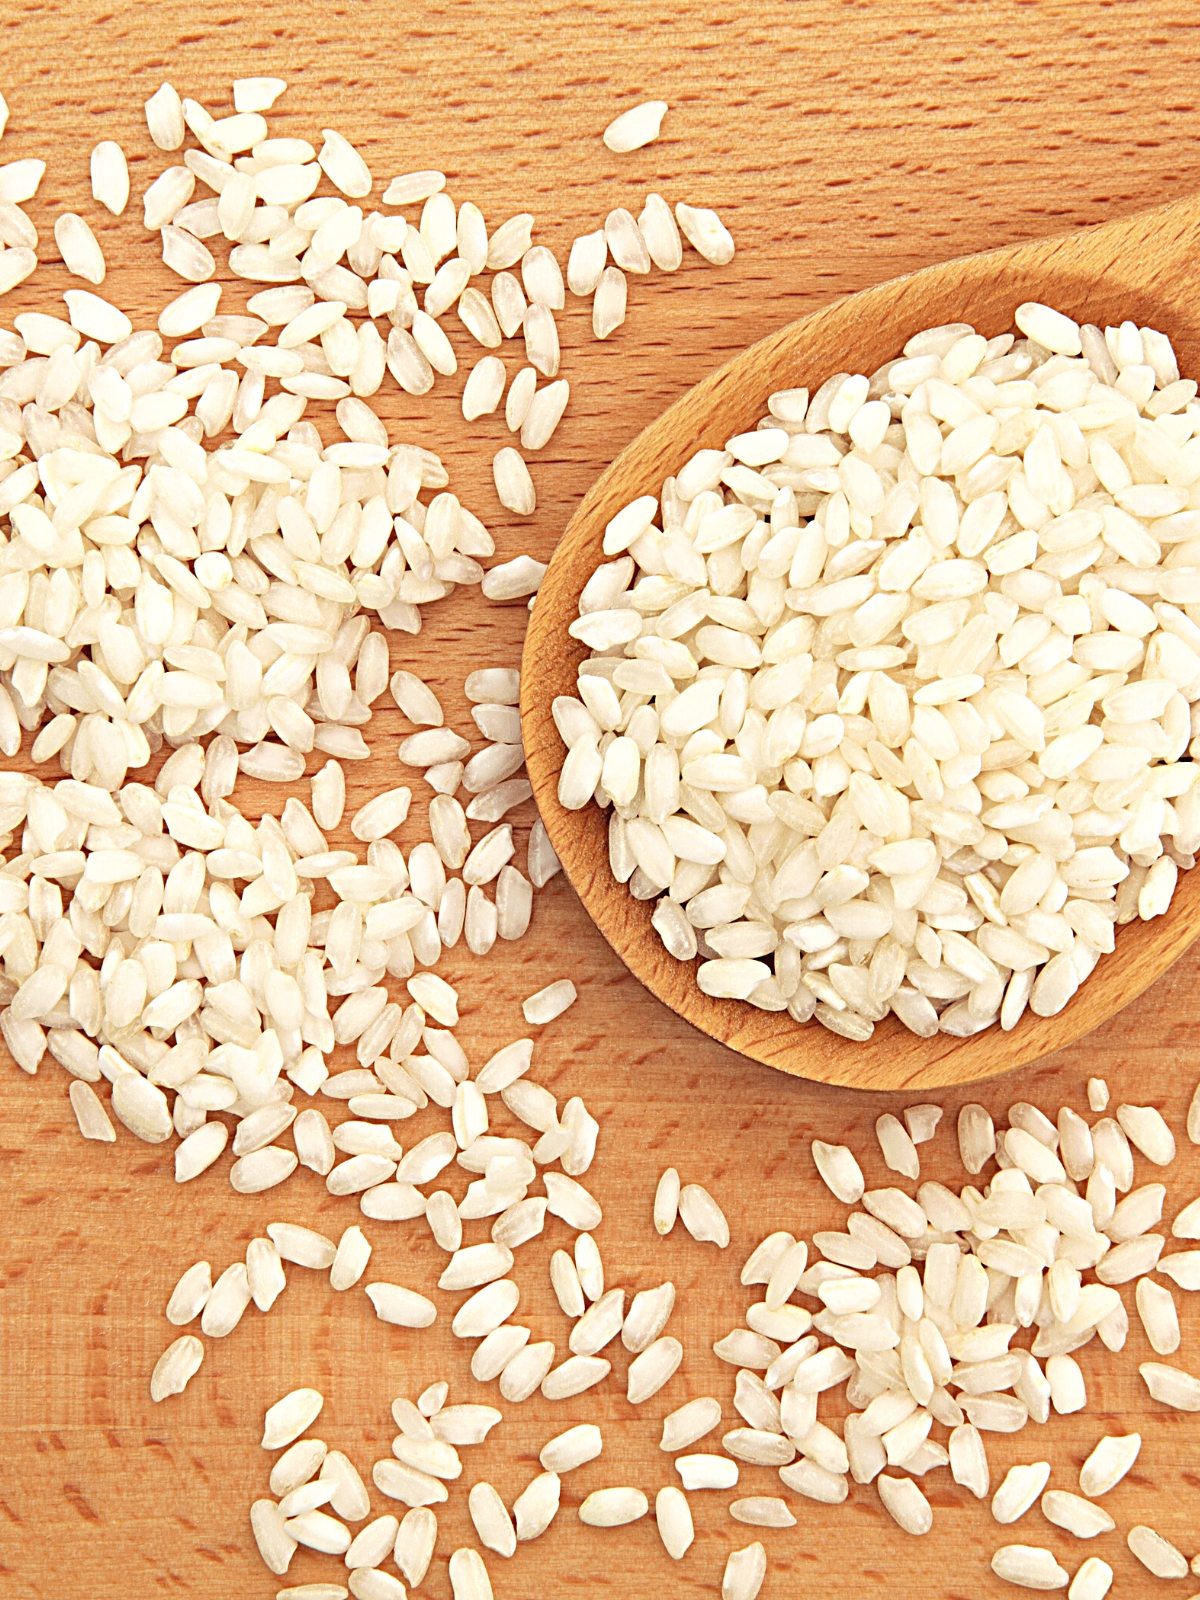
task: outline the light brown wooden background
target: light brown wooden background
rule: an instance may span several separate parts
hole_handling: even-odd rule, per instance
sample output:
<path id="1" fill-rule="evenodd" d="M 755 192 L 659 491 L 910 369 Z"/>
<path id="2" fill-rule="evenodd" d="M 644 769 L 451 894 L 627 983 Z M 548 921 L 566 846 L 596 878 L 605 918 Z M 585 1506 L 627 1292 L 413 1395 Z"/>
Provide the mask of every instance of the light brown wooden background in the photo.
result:
<path id="1" fill-rule="evenodd" d="M 548 553 L 592 477 L 650 418 L 728 354 L 827 299 L 947 256 L 1100 220 L 1200 188 L 1196 9 L 1186 4 L 797 4 L 391 5 L 9 4 L 0 12 L 1 86 L 13 109 L 0 160 L 41 154 L 50 167 L 32 212 L 51 257 L 53 215 L 74 205 L 94 222 L 114 265 L 104 292 L 148 320 L 168 293 L 135 201 L 121 224 L 101 221 L 86 189 L 87 153 L 99 137 L 117 137 L 128 151 L 136 195 L 167 162 L 145 136 L 140 104 L 164 77 L 219 112 L 233 76 L 277 72 L 293 85 L 271 119 L 274 132 L 310 136 L 336 125 L 361 145 L 379 181 L 416 166 L 443 166 L 456 199 L 475 198 L 491 222 L 528 208 L 563 261 L 571 238 L 650 189 L 721 209 L 739 244 L 735 262 L 632 283 L 629 321 L 601 346 L 579 301 L 560 320 L 572 406 L 535 472 L 540 510 L 524 525 L 496 506 L 488 463 L 507 435 L 494 417 L 468 438 L 458 407 L 461 376 L 419 403 L 386 390 L 392 432 L 442 449 L 456 490 L 495 530 L 500 554 Z M 238 1198 L 225 1182 L 229 1157 L 188 1189 L 173 1185 L 170 1150 L 79 1141 L 60 1070 L 48 1061 L 37 1079 L 0 1069 L 3 1238 L 0 1291 L 0 1590 L 7 1597 L 271 1596 L 278 1585 L 257 1560 L 246 1519 L 271 1464 L 258 1445 L 264 1406 L 301 1383 L 328 1396 L 317 1432 L 364 1471 L 389 1448 L 391 1399 L 447 1375 L 455 1401 L 497 1398 L 473 1383 L 446 1316 L 423 1336 L 377 1324 L 360 1290 L 335 1297 L 323 1276 L 298 1270 L 270 1316 L 251 1311 L 227 1342 L 206 1342 L 206 1363 L 184 1397 L 151 1406 L 147 1373 L 173 1334 L 161 1311 L 178 1273 L 201 1255 L 221 1271 L 270 1220 L 300 1220 L 336 1234 L 359 1214 L 304 1170 L 274 1195 Z M 594 1415 L 605 1426 L 605 1455 L 566 1480 L 563 1511 L 548 1534 L 507 1563 L 488 1554 L 497 1596 L 713 1594 L 728 1550 L 751 1541 L 716 1495 L 692 1498 L 699 1538 L 683 1563 L 670 1564 L 649 1521 L 614 1533 L 580 1528 L 574 1509 L 591 1488 L 628 1481 L 652 1494 L 675 1475 L 657 1446 L 661 1416 L 692 1394 L 717 1393 L 732 1427 L 732 1372 L 707 1353 L 751 1299 L 736 1281 L 743 1256 L 766 1230 L 841 1226 L 844 1215 L 815 1179 L 807 1148 L 814 1134 L 853 1144 L 873 1185 L 888 1181 L 871 1126 L 892 1101 L 796 1083 L 721 1050 L 659 1006 L 619 966 L 560 878 L 537 901 L 530 937 L 479 962 L 459 948 L 440 969 L 464 982 L 463 1040 L 475 1065 L 523 1028 L 518 1000 L 556 976 L 573 975 L 581 1000 L 539 1039 L 533 1075 L 563 1098 L 581 1092 L 604 1125 L 591 1182 L 607 1211 L 598 1235 L 612 1285 L 676 1281 L 685 1369 L 636 1414 L 616 1381 L 574 1402 L 513 1406 L 487 1446 L 467 1453 L 422 1594 L 448 1597 L 447 1554 L 471 1538 L 464 1489 L 487 1476 L 511 1504 L 551 1434 Z M 910 1600 L 1012 1593 L 986 1570 L 992 1550 L 1011 1539 L 1051 1545 L 1071 1569 L 1096 1552 L 1118 1569 L 1117 1594 L 1147 1595 L 1157 1587 L 1114 1535 L 1081 1546 L 1033 1513 L 1006 1531 L 941 1472 L 927 1479 L 936 1529 L 920 1542 L 899 1533 L 868 1488 L 835 1509 L 793 1498 L 799 1527 L 768 1534 L 767 1600 L 812 1588 L 833 1600 L 875 1592 Z M 1090 1413 L 987 1442 L 996 1481 L 1014 1461 L 1048 1458 L 1065 1489 L 1100 1433 L 1139 1427 L 1146 1441 L 1135 1471 L 1108 1503 L 1122 1530 L 1148 1520 L 1192 1554 L 1200 1547 L 1200 1433 L 1196 1420 L 1148 1403 L 1135 1367 L 1149 1352 L 1136 1320 L 1124 1358 L 1085 1351 Z M 1017 1099 L 1083 1108 L 1086 1076 L 1103 1072 L 1119 1098 L 1158 1103 L 1178 1130 L 1199 1072 L 1197 957 L 1188 956 L 1132 1009 L 1067 1053 L 983 1088 L 995 1114 Z M 434 610 L 420 639 L 395 638 L 391 657 L 433 681 L 454 725 L 471 734 L 460 685 L 468 667 L 517 661 L 524 613 L 463 594 Z M 649 1200 L 666 1163 L 713 1189 L 734 1222 L 729 1252 L 652 1234 Z M 429 1291 L 441 1263 L 423 1224 L 366 1224 L 376 1275 Z M 520 1253 L 521 1317 L 565 1351 L 568 1329 L 545 1284 L 546 1259 L 566 1234 L 555 1224 Z M 650 96 L 672 103 L 662 141 L 633 156 L 611 157 L 597 135 L 616 110 Z M 371 722 L 372 763 L 354 776 L 362 793 L 401 780 L 393 749 L 406 725 L 394 709 Z M 69 286 L 61 268 L 45 270 L 0 306 L 0 322 Z M 925 1172 L 958 1184 L 953 1095 Z M 1200 1190 L 1200 1154 L 1182 1139 L 1169 1179 L 1179 1205 Z M 334 1576 L 341 1563 L 299 1551 L 287 1583 Z M 775 1492 L 774 1473 L 743 1467 L 741 1493 Z M 1193 1296 L 1180 1360 L 1200 1368 Z M 406 1145 L 443 1124 L 431 1111 L 401 1130 Z M 251 785 L 237 796 L 248 812 L 281 799 Z M 401 841 L 420 838 L 421 805 Z"/>

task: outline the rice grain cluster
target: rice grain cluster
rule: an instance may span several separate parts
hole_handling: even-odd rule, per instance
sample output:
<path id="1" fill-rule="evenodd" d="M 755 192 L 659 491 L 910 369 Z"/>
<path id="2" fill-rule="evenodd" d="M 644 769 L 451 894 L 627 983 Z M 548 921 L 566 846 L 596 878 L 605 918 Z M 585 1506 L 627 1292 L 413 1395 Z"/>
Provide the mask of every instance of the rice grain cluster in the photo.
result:
<path id="1" fill-rule="evenodd" d="M 889 1012 L 920 1037 L 1014 1027 L 1025 1010 L 1055 1016 L 1114 945 L 1116 925 L 1163 915 L 1200 842 L 1194 710 L 1200 694 L 1200 409 L 1164 334 L 1129 322 L 1102 331 L 1032 302 L 1017 309 L 1017 330 L 988 340 L 963 323 L 921 331 L 871 377 L 838 373 L 818 389 L 777 392 L 756 428 L 693 455 L 657 494 L 643 494 L 613 516 L 569 634 L 590 652 L 578 668 L 578 695 L 553 702 L 566 753 L 557 793 L 565 808 L 607 808 L 611 872 L 636 898 L 655 902 L 652 923 L 672 957 L 691 962 L 704 993 L 782 1012 L 864 1043 Z"/>

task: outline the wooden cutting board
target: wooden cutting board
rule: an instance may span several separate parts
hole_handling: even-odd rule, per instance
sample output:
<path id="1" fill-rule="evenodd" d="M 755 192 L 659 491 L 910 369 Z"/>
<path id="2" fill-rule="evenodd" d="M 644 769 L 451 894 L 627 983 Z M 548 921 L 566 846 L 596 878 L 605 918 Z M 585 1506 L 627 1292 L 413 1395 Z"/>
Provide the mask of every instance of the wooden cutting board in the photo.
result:
<path id="1" fill-rule="evenodd" d="M 147 139 L 139 107 L 164 77 L 221 114 L 233 76 L 273 72 L 290 80 L 271 131 L 310 137 L 333 125 L 360 144 L 377 177 L 440 165 L 456 198 L 477 200 L 491 224 L 527 208 L 560 258 L 616 204 L 639 210 L 646 189 L 720 208 L 739 244 L 734 263 L 631 281 L 629 321 L 607 344 L 592 339 L 588 306 L 573 300 L 559 321 L 573 400 L 558 434 L 533 466 L 540 510 L 524 523 L 496 505 L 489 459 L 508 438 L 499 417 L 462 424 L 460 376 L 417 403 L 388 386 L 379 403 L 393 435 L 438 448 L 462 497 L 495 531 L 499 555 L 548 555 L 569 513 L 600 468 L 667 403 L 732 352 L 828 298 L 944 257 L 1118 215 L 1200 187 L 1194 131 L 1195 13 L 1184 5 L 831 5 L 478 4 L 470 6 L 122 4 L 53 1 L 4 15 L 1 87 L 13 109 L 0 160 L 42 155 L 50 165 L 32 213 L 51 259 L 53 216 L 76 207 L 94 224 L 112 264 L 105 291 L 147 325 L 169 291 L 135 201 L 120 222 L 98 216 L 85 181 L 91 145 L 117 137 L 128 151 L 136 196 L 168 162 Z M 432 1331 L 410 1334 L 376 1322 L 360 1289 L 335 1296 L 323 1275 L 294 1268 L 277 1307 L 214 1343 L 186 1395 L 152 1406 L 147 1375 L 174 1333 L 161 1313 L 178 1274 L 200 1257 L 221 1271 L 270 1220 L 300 1221 L 337 1235 L 360 1214 L 304 1169 L 279 1191 L 245 1199 L 227 1186 L 228 1156 L 189 1188 L 174 1185 L 170 1149 L 78 1139 L 62 1073 L 49 1059 L 36 1079 L 0 1068 L 5 1251 L 0 1274 L 0 1585 L 7 1600 L 120 1593 L 128 1600 L 274 1595 L 247 1528 L 248 1504 L 265 1492 L 271 1458 L 258 1447 L 264 1408 L 293 1386 L 316 1385 L 327 1397 L 316 1432 L 368 1473 L 393 1436 L 389 1403 L 445 1376 L 454 1401 L 497 1401 L 497 1388 L 475 1385 L 445 1309 Z M 728 1518 L 725 1494 L 692 1497 L 698 1539 L 682 1563 L 669 1562 L 650 1520 L 612 1533 L 580 1527 L 575 1508 L 591 1489 L 628 1482 L 652 1494 L 676 1475 L 657 1445 L 662 1416 L 692 1395 L 718 1395 L 731 1428 L 733 1376 L 710 1352 L 758 1294 L 739 1287 L 740 1262 L 765 1232 L 843 1227 L 845 1214 L 815 1178 L 808 1147 L 813 1136 L 849 1142 L 873 1186 L 888 1182 L 872 1124 L 905 1100 L 819 1088 L 751 1064 L 691 1031 L 625 974 L 560 877 L 537 900 L 530 935 L 479 962 L 460 947 L 439 968 L 464 991 L 461 1037 L 475 1068 L 499 1045 L 526 1032 L 518 1002 L 553 978 L 572 976 L 580 1002 L 538 1035 L 533 1075 L 563 1099 L 579 1092 L 603 1124 L 590 1184 L 606 1209 L 597 1235 L 612 1286 L 675 1281 L 685 1365 L 663 1392 L 637 1411 L 624 1401 L 624 1350 L 609 1383 L 572 1402 L 513 1405 L 453 1490 L 423 1595 L 449 1597 L 448 1553 L 473 1540 L 465 1487 L 487 1477 L 509 1503 L 534 1473 L 544 1440 L 578 1421 L 600 1421 L 605 1454 L 566 1479 L 560 1518 L 510 1563 L 488 1554 L 497 1597 L 717 1593 L 726 1554 L 756 1536 Z M 832 1509 L 790 1496 L 799 1526 L 762 1535 L 771 1562 L 763 1596 L 887 1594 L 900 1600 L 1011 1594 L 987 1569 L 994 1548 L 1011 1540 L 1049 1545 L 1071 1570 L 1096 1553 L 1117 1569 L 1116 1594 L 1147 1595 L 1157 1587 L 1124 1548 L 1123 1532 L 1144 1520 L 1194 1556 L 1200 1546 L 1200 1423 L 1149 1402 L 1135 1368 L 1150 1352 L 1135 1316 L 1125 1354 L 1083 1351 L 1090 1410 L 987 1442 L 995 1484 L 1015 1461 L 1051 1460 L 1051 1486 L 1074 1489 L 1079 1466 L 1101 1433 L 1139 1429 L 1145 1440 L 1136 1469 L 1106 1503 L 1121 1531 L 1081 1546 L 1034 1511 L 1005 1531 L 942 1470 L 925 1480 L 936 1522 L 923 1541 L 900 1534 L 869 1487 Z M 1106 1075 L 1115 1099 L 1160 1105 L 1179 1137 L 1168 1215 L 1200 1191 L 1200 1152 L 1182 1136 L 1186 1105 L 1200 1073 L 1198 959 L 1191 953 L 1136 1005 L 1070 1050 L 976 1092 L 999 1119 L 1014 1100 L 1086 1110 L 1086 1077 Z M 422 635 L 391 640 L 391 658 L 434 684 L 452 726 L 473 734 L 460 684 L 470 667 L 517 663 L 525 613 L 462 591 L 431 611 Z M 732 1219 L 730 1250 L 654 1236 L 649 1213 L 657 1173 L 669 1163 L 713 1191 Z M 442 1263 L 423 1223 L 366 1225 L 374 1275 L 430 1292 Z M 568 1327 L 547 1287 L 547 1257 L 568 1235 L 555 1223 L 519 1253 L 520 1317 L 565 1355 Z M 662 141 L 630 157 L 610 156 L 598 133 L 616 111 L 650 96 L 672 103 Z M 403 780 L 394 749 L 409 725 L 385 708 L 370 723 L 371 761 L 351 770 L 352 804 Z M 922 1150 L 924 1175 L 961 1184 L 953 1127 L 963 1095 L 946 1095 L 941 1132 Z M 1 324 L 70 286 L 53 266 L 0 303 Z M 1200 1371 L 1198 1297 L 1181 1295 L 1183 1365 Z M 285 1583 L 337 1578 L 341 1562 L 300 1550 Z M 279 791 L 248 784 L 236 797 L 250 815 L 283 804 Z M 772 1470 L 742 1468 L 741 1494 L 780 1491 Z M 401 1128 L 406 1146 L 444 1124 L 432 1110 Z M 425 835 L 420 782 L 403 846 Z M 531 807 L 515 814 L 522 863 Z M 523 352 L 511 343 L 501 353 L 514 374 Z"/>

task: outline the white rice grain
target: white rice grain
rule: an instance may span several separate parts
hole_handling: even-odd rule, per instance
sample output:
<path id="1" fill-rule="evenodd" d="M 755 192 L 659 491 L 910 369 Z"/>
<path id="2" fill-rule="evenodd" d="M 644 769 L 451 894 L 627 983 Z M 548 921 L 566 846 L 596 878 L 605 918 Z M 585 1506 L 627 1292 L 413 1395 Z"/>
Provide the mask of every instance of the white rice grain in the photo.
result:
<path id="1" fill-rule="evenodd" d="M 675 1560 L 680 1560 L 694 1542 L 694 1526 L 686 1495 L 680 1490 L 672 1486 L 666 1486 L 658 1491 L 655 1501 L 655 1516 L 659 1535 L 668 1554 Z"/>
<path id="2" fill-rule="evenodd" d="M 590 1493 L 579 1507 L 579 1520 L 589 1526 L 606 1528 L 624 1526 L 645 1516 L 649 1509 L 648 1500 L 643 1492 L 633 1487 L 619 1487 L 596 1490 Z"/>
<path id="3" fill-rule="evenodd" d="M 747 1547 L 731 1552 L 727 1559 L 722 1578 L 721 1600 L 756 1600 L 766 1576 L 767 1564 L 765 1549 L 761 1543 L 756 1542 Z"/>
<path id="4" fill-rule="evenodd" d="M 510 447 L 506 447 L 497 453 L 493 461 L 493 474 L 497 495 L 502 505 L 517 514 L 525 516 L 532 515 L 536 505 L 536 496 L 533 483 L 525 463 L 517 451 Z"/>
<path id="5" fill-rule="evenodd" d="M 1059 1564 L 1051 1551 L 1041 1547 L 1014 1544 L 1001 1547 L 993 1554 L 990 1567 L 997 1576 L 1008 1582 L 1021 1587 L 1042 1590 L 1065 1588 L 1069 1581 L 1069 1574 Z"/>
<path id="6" fill-rule="evenodd" d="M 1189 1569 L 1187 1559 L 1172 1543 L 1152 1529 L 1144 1525 L 1138 1525 L 1129 1530 L 1126 1540 L 1129 1549 L 1141 1564 L 1156 1577 L 1167 1579 L 1179 1579 L 1187 1576 Z"/>
<path id="7" fill-rule="evenodd" d="M 310 1427 L 323 1408 L 324 1397 L 315 1389 L 299 1389 L 291 1392 L 269 1407 L 265 1415 L 263 1436 L 261 1442 L 262 1448 L 273 1450 L 289 1444 Z"/>
<path id="8" fill-rule="evenodd" d="M 728 1221 L 720 1207 L 706 1189 L 696 1184 L 684 1185 L 679 1194 L 679 1214 L 690 1235 L 699 1242 L 713 1242 L 721 1249 L 728 1247 L 730 1236 Z"/>
<path id="9" fill-rule="evenodd" d="M 183 1335 L 167 1348 L 156 1364 L 150 1380 L 151 1401 L 158 1402 L 172 1395 L 182 1393 L 190 1379 L 199 1368 L 203 1360 L 204 1348 L 200 1340 L 192 1335 Z"/>
<path id="10" fill-rule="evenodd" d="M 640 148 L 656 139 L 660 133 L 662 120 L 669 106 L 664 101 L 651 101 L 642 103 L 619 115 L 604 130 L 602 137 L 607 148 L 614 153 L 627 153 Z"/>

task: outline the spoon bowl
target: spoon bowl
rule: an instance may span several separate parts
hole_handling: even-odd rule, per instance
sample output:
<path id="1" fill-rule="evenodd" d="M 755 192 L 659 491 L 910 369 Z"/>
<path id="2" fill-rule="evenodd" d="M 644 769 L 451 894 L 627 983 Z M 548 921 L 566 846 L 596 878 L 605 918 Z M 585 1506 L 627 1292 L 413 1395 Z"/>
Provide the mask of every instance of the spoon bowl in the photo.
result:
<path id="1" fill-rule="evenodd" d="M 521 716 L 528 774 L 545 826 L 570 881 L 601 932 L 636 977 L 679 1016 L 734 1050 L 784 1072 L 822 1082 L 874 1090 L 929 1089 L 961 1084 L 1003 1073 L 1071 1043 L 1126 1006 L 1172 964 L 1199 933 L 1200 871 L 1182 873 L 1168 914 L 1118 929 L 1116 945 L 1059 1015 L 1043 1019 L 1028 1012 L 1010 1033 L 994 1026 L 969 1038 L 917 1038 L 889 1015 L 866 1044 L 848 1041 L 818 1025 L 701 993 L 692 963 L 668 955 L 650 921 L 653 902 L 638 902 L 608 869 L 608 816 L 592 803 L 578 812 L 564 809 L 556 796 L 564 749 L 551 716 L 553 698 L 576 691 L 577 669 L 588 649 L 567 634 L 583 586 L 601 560 L 604 528 L 611 517 L 638 494 L 654 493 L 698 448 L 723 446 L 728 438 L 755 425 L 773 391 L 806 385 L 813 393 L 835 371 L 874 372 L 920 329 L 962 320 L 989 338 L 1012 329 L 1015 307 L 1030 299 L 1050 304 L 1079 320 L 1104 326 L 1130 319 L 1170 335 L 1184 375 L 1200 371 L 1200 200 L 1189 199 L 1086 230 L 945 262 L 832 303 L 756 343 L 688 392 L 636 438 L 594 483 L 566 528 L 541 586 L 527 632 L 522 665 Z"/>

